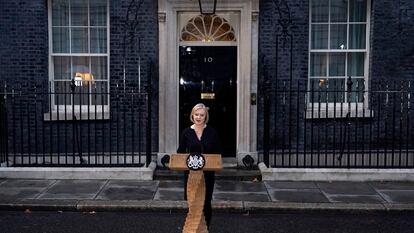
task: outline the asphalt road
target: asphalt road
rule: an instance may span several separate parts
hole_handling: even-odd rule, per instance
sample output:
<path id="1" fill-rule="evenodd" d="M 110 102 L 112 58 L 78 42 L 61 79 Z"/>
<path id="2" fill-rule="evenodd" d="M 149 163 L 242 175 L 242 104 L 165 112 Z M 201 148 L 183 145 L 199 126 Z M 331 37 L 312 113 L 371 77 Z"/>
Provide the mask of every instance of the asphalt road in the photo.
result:
<path id="1" fill-rule="evenodd" d="M 414 233 L 414 213 L 363 213 L 311 212 L 287 212 L 285 213 L 257 214 L 227 213 L 214 213 L 210 233 L 335 233 Z M 152 233 L 176 233 L 181 232 L 185 216 L 185 213 L 166 213 L 104 212 L 89 212 L 85 213 L 77 212 L 32 212 L 0 211 L 0 233 L 105 233 L 131 233 L 135 232 Z"/>

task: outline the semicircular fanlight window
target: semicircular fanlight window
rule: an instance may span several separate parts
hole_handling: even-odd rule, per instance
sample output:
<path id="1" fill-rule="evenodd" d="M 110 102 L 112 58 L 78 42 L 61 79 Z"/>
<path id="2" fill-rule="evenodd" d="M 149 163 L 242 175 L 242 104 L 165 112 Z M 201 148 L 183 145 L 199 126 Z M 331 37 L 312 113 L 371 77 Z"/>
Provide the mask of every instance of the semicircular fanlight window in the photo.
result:
<path id="1" fill-rule="evenodd" d="M 198 15 L 189 20 L 187 24 L 182 28 L 180 41 L 200 41 L 204 42 L 223 41 L 236 41 L 235 33 L 233 28 L 226 19 L 223 18 L 216 15 Z"/>

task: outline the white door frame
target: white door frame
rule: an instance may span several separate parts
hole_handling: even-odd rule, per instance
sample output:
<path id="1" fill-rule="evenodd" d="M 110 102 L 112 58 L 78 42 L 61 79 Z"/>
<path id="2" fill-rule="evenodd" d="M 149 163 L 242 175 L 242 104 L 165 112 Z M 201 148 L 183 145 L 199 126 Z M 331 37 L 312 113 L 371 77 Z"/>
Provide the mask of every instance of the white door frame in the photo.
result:
<path id="1" fill-rule="evenodd" d="M 258 36 L 258 24 L 259 0 L 218 0 L 216 13 L 220 16 L 220 12 L 234 12 L 240 15 L 239 19 L 238 31 L 236 33 L 238 48 L 237 103 L 237 131 L 236 142 L 237 158 L 238 164 L 242 164 L 241 160 L 245 155 L 249 154 L 257 161 L 257 105 L 251 105 L 250 99 L 251 93 L 257 93 Z M 157 161 L 160 165 L 160 159 L 165 155 L 175 153 L 178 146 L 179 134 L 179 103 L 178 99 L 179 93 L 178 60 L 179 34 L 181 30 L 178 23 L 178 17 L 180 12 L 190 12 L 194 13 L 199 11 L 198 1 L 194 0 L 158 0 L 159 44 L 159 142 Z"/>

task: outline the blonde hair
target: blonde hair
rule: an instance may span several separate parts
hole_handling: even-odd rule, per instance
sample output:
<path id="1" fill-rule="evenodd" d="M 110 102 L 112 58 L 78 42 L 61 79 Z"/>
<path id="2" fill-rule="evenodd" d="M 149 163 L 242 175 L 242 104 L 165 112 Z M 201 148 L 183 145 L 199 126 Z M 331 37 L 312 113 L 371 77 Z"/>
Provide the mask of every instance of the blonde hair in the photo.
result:
<path id="1" fill-rule="evenodd" d="M 190 116 L 190 121 L 194 123 L 193 114 L 194 116 L 195 111 L 199 110 L 200 109 L 204 109 L 205 113 L 206 117 L 205 115 L 205 122 L 203 123 L 207 124 L 209 120 L 209 111 L 208 113 L 209 108 L 204 105 L 205 104 L 199 103 L 195 105 L 192 109 Z"/>

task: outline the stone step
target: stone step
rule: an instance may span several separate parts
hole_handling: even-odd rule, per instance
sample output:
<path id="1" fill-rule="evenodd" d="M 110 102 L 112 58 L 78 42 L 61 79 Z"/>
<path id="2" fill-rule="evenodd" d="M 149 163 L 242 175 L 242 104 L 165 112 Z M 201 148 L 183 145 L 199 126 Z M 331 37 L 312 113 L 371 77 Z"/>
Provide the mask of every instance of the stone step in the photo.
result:
<path id="1" fill-rule="evenodd" d="M 237 166 L 237 159 L 233 157 L 227 158 L 229 157 L 224 157 L 223 159 L 222 157 L 223 168 L 237 168 L 238 164 Z"/>
<path id="2" fill-rule="evenodd" d="M 216 173 L 216 180 L 226 180 L 249 181 L 261 181 L 261 175 L 259 170 L 257 167 L 253 167 L 253 169 L 240 168 L 234 167 L 225 167 L 222 171 Z M 154 180 L 178 180 L 183 179 L 183 172 L 176 171 L 172 171 L 166 168 L 158 167 L 155 171 L 154 176 Z"/>

